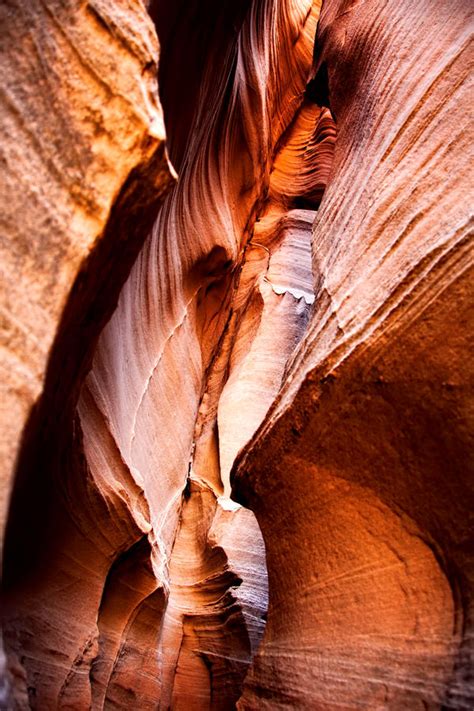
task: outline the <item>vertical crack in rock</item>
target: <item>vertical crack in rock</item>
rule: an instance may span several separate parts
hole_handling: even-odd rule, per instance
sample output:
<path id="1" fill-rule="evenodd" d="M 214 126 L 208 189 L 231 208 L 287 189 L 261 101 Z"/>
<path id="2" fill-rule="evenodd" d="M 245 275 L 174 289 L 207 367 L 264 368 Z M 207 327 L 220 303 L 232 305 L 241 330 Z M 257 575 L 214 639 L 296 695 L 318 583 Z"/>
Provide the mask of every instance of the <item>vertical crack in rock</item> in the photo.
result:
<path id="1" fill-rule="evenodd" d="M 171 586 L 159 651 L 163 659 L 163 682 L 160 701 L 161 708 L 179 708 L 191 703 L 200 707 L 227 708 L 232 706 L 240 695 L 241 685 L 251 658 L 251 646 L 243 615 L 242 601 L 232 593 L 242 582 L 228 566 L 228 557 L 213 535 L 214 520 L 219 521 L 220 507 L 212 490 L 191 480 L 186 500 L 183 505 L 179 528 L 170 563 Z M 259 532 L 256 523 L 250 519 L 256 539 L 254 551 L 263 554 L 263 543 L 258 545 Z M 238 523 L 228 522 L 235 534 Z"/>
<path id="2" fill-rule="evenodd" d="M 167 199 L 121 293 L 117 309 L 101 335 L 84 391 L 101 411 L 122 458 L 149 505 L 149 537 L 154 573 L 167 598 L 158 657 L 162 668 L 160 708 L 178 708 L 191 702 L 191 687 L 196 703 L 214 708 L 232 707 L 240 694 L 243 678 L 262 634 L 267 592 L 263 547 L 253 516 L 230 510 L 220 515 L 230 493 L 228 474 L 233 458 L 257 427 L 279 388 L 286 361 L 304 331 L 312 295 L 309 235 L 311 218 L 320 201 L 330 164 L 334 130 L 329 111 L 311 104 L 304 94 L 310 71 L 318 5 L 264 4 L 250 8 L 226 52 L 229 73 L 216 75 L 212 65 L 200 88 L 195 114 L 187 127 L 187 145 L 177 185 Z M 235 392 L 226 395 L 239 408 L 221 409 L 221 393 L 226 382 L 241 387 L 237 370 L 255 369 L 249 385 L 262 391 L 260 406 L 250 413 L 249 392 L 245 392 L 241 408 Z M 230 566 L 226 548 L 216 547 L 210 532 L 217 519 L 234 533 L 225 536 L 229 549 L 235 548 L 233 537 L 246 539 L 249 549 L 234 554 L 234 566 L 246 573 L 247 581 Z M 80 407 L 86 450 L 95 428 L 81 396 Z M 251 357 L 267 361 L 268 377 L 251 363 Z M 88 459 L 94 480 L 102 476 L 94 456 Z M 284 182 L 299 178 L 292 193 L 286 194 Z M 230 592 L 240 578 L 243 593 Z M 145 706 L 152 701 L 141 695 L 138 701 Z M 239 410 L 246 427 L 234 419 Z M 279 47 L 273 45 L 278 27 Z M 263 229 L 253 228 L 258 217 Z"/>

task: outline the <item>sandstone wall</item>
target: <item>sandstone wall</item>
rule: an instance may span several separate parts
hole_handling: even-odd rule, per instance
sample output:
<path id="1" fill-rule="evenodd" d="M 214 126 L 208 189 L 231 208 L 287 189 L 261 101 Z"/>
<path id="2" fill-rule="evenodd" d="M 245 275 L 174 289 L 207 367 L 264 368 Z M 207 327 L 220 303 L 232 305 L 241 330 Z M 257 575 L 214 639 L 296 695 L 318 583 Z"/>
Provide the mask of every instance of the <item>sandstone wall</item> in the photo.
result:
<path id="1" fill-rule="evenodd" d="M 4 288 L 4 510 L 12 481 L 4 557 L 5 704 L 9 708 L 58 709 L 439 709 L 472 707 L 472 430 L 472 251 L 470 219 L 469 46 L 470 16 L 468 2 L 369 0 L 295 0 L 201 1 L 45 2 L 26 5 L 10 1 L 4 5 L 5 127 Z"/>

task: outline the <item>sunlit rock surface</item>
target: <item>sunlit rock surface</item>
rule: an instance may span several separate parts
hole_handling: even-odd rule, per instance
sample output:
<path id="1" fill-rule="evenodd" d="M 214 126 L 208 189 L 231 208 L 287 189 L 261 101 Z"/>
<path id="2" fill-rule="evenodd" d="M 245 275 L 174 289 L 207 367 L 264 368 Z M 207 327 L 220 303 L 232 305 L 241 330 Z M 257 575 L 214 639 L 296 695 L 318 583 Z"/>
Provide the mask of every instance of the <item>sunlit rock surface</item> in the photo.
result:
<path id="1" fill-rule="evenodd" d="M 468 3 L 431 2 L 311 0 L 200 0 L 64 3 L 48 1 L 27 8 L 14 2 L 5 5 L 6 128 L 6 182 L 5 313 L 23 337 L 5 337 L 7 381 L 5 477 L 14 479 L 5 543 L 3 615 L 7 661 L 2 704 L 15 709 L 427 709 L 472 708 L 472 521 L 470 321 L 469 163 L 467 69 Z M 25 426 L 29 408 L 43 391 Z M 38 355 L 25 341 L 39 342 Z"/>
<path id="2" fill-rule="evenodd" d="M 1 465 L 0 527 L 4 532 L 8 501 L 17 467 L 7 540 L 12 544 L 5 559 L 4 589 L 13 584 L 11 600 L 23 600 L 16 587 L 24 584 L 41 624 L 32 623 L 22 605 L 11 613 L 22 622 L 13 624 L 15 653 L 11 657 L 11 684 L 19 686 L 20 707 L 26 706 L 26 686 L 30 687 L 33 704 L 36 687 L 47 688 L 51 674 L 60 688 L 62 680 L 54 671 L 54 664 L 74 665 L 78 645 L 85 644 L 84 658 L 93 658 L 95 646 L 77 638 L 69 644 L 70 609 L 36 596 L 41 551 L 56 569 L 48 584 L 59 589 L 69 584 L 47 545 L 43 551 L 44 532 L 65 504 L 57 496 L 56 480 L 66 483 L 70 466 L 59 460 L 82 378 L 89 367 L 95 340 L 115 306 L 119 291 L 167 192 L 174 181 L 165 153 L 165 129 L 157 91 L 158 43 L 153 25 L 140 0 L 117 7 L 115 1 L 23 3 L 11 0 L 0 7 L 2 87 L 1 247 Z M 45 650 L 38 653 L 38 668 L 27 675 L 20 656 L 29 647 L 28 638 Z M 85 591 L 93 591 L 96 571 L 76 570 Z M 54 640 L 42 645 L 43 629 L 53 629 Z M 3 689 L 7 673 L 1 670 Z"/>
<path id="3" fill-rule="evenodd" d="M 144 197 L 144 203 L 159 202 L 160 195 L 170 184 L 169 169 L 163 154 L 165 133 L 156 80 L 158 45 L 153 26 L 140 1 L 132 0 L 120 8 L 113 1 L 25 3 L 9 0 L 0 7 L 2 76 L 2 169 L 1 173 L 2 237 L 1 251 L 2 287 L 2 347 L 1 524 L 4 528 L 6 502 L 10 489 L 10 476 L 27 416 L 43 385 L 47 359 L 73 283 L 80 268 L 87 272 L 86 258 L 98 247 L 116 200 L 125 200 L 124 187 L 133 188 L 134 171 L 143 171 L 141 192 L 153 191 L 153 197 Z M 114 252 L 126 251 L 115 233 Z M 98 285 L 88 283 L 98 279 L 97 273 L 86 282 L 88 287 L 98 292 Z M 109 266 L 99 262 L 105 280 Z M 83 303 L 92 297 L 85 293 Z"/>
<path id="4" fill-rule="evenodd" d="M 284 386 L 258 433 L 234 469 L 233 495 L 255 511 L 266 544 L 270 595 L 267 630 L 238 708 L 382 709 L 471 708 L 473 704 L 472 570 L 473 556 L 472 385 L 472 229 L 469 210 L 471 153 L 468 120 L 469 15 L 467 3 L 422 2 L 348 3 L 326 0 L 319 20 L 314 67 L 316 89 L 326 76 L 329 104 L 338 128 L 332 173 L 313 227 L 312 252 L 314 307 L 305 336 L 287 368 Z"/>

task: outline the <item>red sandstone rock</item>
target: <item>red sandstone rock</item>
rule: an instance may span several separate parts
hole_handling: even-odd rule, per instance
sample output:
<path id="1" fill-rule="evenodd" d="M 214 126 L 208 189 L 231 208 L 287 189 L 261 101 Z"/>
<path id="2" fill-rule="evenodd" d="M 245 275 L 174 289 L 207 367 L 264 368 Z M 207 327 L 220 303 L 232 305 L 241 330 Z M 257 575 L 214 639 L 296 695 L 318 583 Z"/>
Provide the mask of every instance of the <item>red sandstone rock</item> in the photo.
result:
<path id="1" fill-rule="evenodd" d="M 233 494 L 254 510 L 266 541 L 270 595 L 267 630 L 238 708 L 382 709 L 469 708 L 473 701 L 471 612 L 472 586 L 472 371 L 469 355 L 472 326 L 472 252 L 468 207 L 469 159 L 467 123 L 468 15 L 465 3 L 344 3 L 325 1 L 318 28 L 315 63 L 316 86 L 327 73 L 329 103 L 338 127 L 332 174 L 313 228 L 314 310 L 304 339 L 287 371 L 284 387 L 252 444 L 244 452 L 234 474 Z"/>
<path id="2" fill-rule="evenodd" d="M 123 9 L 106 0 L 83 3 L 71 2 L 23 3 L 12 0 L 1 5 L 3 97 L 2 106 L 3 148 L 2 191 L 2 345 L 5 356 L 2 360 L 2 497 L 0 526 L 4 528 L 6 503 L 10 488 L 9 479 L 29 410 L 41 392 L 49 353 L 73 283 L 80 269 L 88 270 L 86 260 L 103 235 L 115 200 L 126 197 L 119 192 L 133 179 L 133 171 L 143 170 L 142 191 L 152 188 L 155 204 L 170 183 L 168 167 L 163 155 L 165 133 L 156 82 L 158 45 L 152 24 L 139 0 L 130 0 Z"/>
<path id="3" fill-rule="evenodd" d="M 140 2 L 59 5 L 49 0 L 35 10 L 6 5 L 6 58 L 19 111 L 5 110 L 6 122 L 14 115 L 7 185 L 17 201 L 23 190 L 41 192 L 46 218 L 36 233 L 37 203 L 30 201 L 24 222 L 16 219 L 13 197 L 5 212 L 13 242 L 4 259 L 19 313 L 6 306 L 25 337 L 41 339 L 43 360 L 18 342 L 6 339 L 7 365 L 19 356 L 37 370 L 37 383 L 9 423 L 6 476 L 20 451 L 5 543 L 4 626 L 9 668 L 9 702 L 14 708 L 253 709 L 379 709 L 468 708 L 473 692 L 469 679 L 472 538 L 468 520 L 473 501 L 467 465 L 472 424 L 468 419 L 472 382 L 469 367 L 468 151 L 465 125 L 468 18 L 466 3 L 325 0 L 316 34 L 320 3 L 304 0 L 148 2 L 149 18 Z M 163 201 L 171 183 L 156 85 L 157 42 L 150 16 L 162 42 L 159 78 L 169 154 L 179 179 Z M 14 285 L 12 264 L 29 239 L 46 261 L 22 264 L 22 278 Z M 37 393 L 50 355 L 42 396 L 19 440 L 28 408 Z M 44 107 L 47 85 L 55 100 L 54 121 Z M 26 44 L 38 53 L 25 52 L 21 12 L 28 14 Z M 39 86 L 25 76 L 27 65 L 42 77 Z M 66 275 L 51 282 L 52 260 Z M 26 118 L 34 151 L 20 133 Z M 55 129 L 55 118 L 75 135 Z M 91 257 L 75 277 L 87 250 Z M 21 388 L 28 379 L 17 370 Z"/>

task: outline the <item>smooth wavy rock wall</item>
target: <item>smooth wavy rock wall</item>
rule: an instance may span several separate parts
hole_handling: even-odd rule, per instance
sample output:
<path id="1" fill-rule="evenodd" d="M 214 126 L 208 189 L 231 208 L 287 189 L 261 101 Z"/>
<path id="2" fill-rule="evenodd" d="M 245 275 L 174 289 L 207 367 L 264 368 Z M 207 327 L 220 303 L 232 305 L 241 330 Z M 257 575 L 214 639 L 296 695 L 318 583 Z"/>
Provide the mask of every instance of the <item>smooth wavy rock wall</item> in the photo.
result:
<path id="1" fill-rule="evenodd" d="M 123 1 L 15 3 L 4 4 L 5 127 L 5 283 L 6 351 L 5 478 L 13 482 L 4 549 L 3 621 L 6 658 L 1 704 L 11 709 L 395 709 L 471 708 L 474 703 L 472 611 L 473 560 L 472 351 L 472 249 L 469 216 L 469 4 L 463 0 L 364 0 L 244 0 Z"/>
<path id="2" fill-rule="evenodd" d="M 473 458 L 472 282 L 473 250 L 469 202 L 472 197 L 472 133 L 469 126 L 470 7 L 465 2 L 342 2 L 325 0 L 317 29 L 314 75 L 327 75 L 329 104 L 338 128 L 332 172 L 313 226 L 312 255 L 315 303 L 305 335 L 286 369 L 284 385 L 267 417 L 232 472 L 233 496 L 255 511 L 266 545 L 270 598 L 265 638 L 247 680 L 239 708 L 384 709 L 471 708 L 473 704 Z"/>

